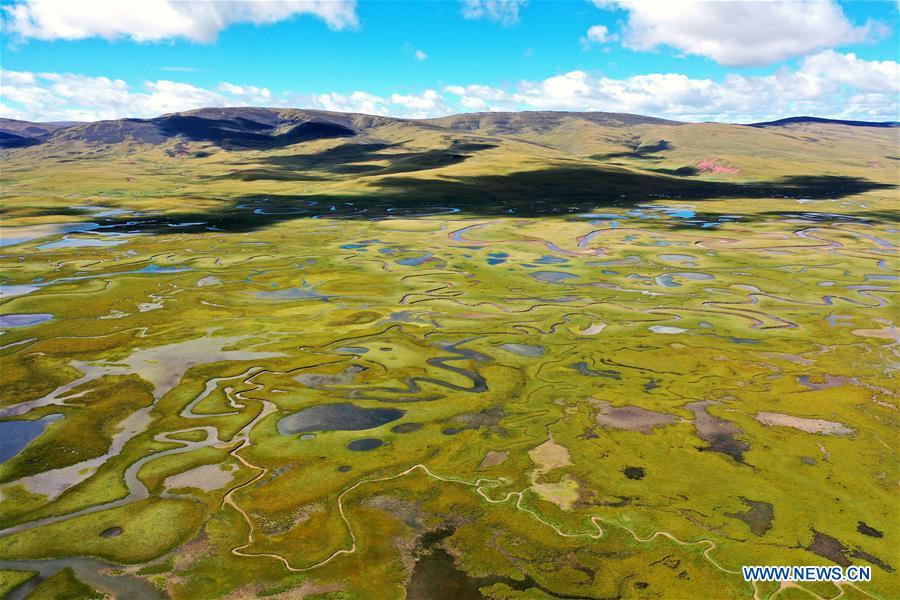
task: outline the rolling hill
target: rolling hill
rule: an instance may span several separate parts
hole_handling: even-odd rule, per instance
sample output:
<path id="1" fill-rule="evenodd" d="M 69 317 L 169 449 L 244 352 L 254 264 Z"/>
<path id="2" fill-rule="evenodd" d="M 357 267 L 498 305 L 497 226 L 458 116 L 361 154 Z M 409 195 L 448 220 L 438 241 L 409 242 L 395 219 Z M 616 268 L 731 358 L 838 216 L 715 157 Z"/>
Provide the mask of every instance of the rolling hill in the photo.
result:
<path id="1" fill-rule="evenodd" d="M 243 198 L 267 195 L 385 203 L 400 206 L 447 204 L 474 213 L 569 211 L 600 205 L 621 205 L 660 197 L 674 199 L 796 197 L 826 198 L 892 187 L 896 182 L 898 128 L 802 117 L 752 126 L 716 123 L 682 123 L 638 115 L 564 112 L 479 113 L 421 120 L 310 110 L 262 108 L 207 108 L 148 119 L 124 119 L 86 123 L 31 123 L 7 120 L 0 123 L 6 194 L 50 192 L 61 177 L 75 194 L 177 195 L 190 188 L 191 194 L 238 203 Z"/>

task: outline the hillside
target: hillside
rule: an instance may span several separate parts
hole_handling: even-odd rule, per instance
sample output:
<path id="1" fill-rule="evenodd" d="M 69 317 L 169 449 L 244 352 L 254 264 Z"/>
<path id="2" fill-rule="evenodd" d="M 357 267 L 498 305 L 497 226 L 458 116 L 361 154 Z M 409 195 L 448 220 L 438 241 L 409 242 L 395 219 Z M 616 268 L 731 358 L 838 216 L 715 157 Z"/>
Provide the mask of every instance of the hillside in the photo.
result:
<path id="1" fill-rule="evenodd" d="M 414 120 L 304 110 L 232 108 L 77 124 L 3 123 L 8 148 L 2 151 L 0 227 L 0 575 L 25 577 L 70 565 L 35 584 L 31 597 L 84 597 L 169 598 L 768 598 L 785 593 L 835 598 L 845 592 L 816 583 L 798 590 L 744 581 L 740 566 L 850 564 L 871 568 L 873 577 L 847 597 L 900 598 L 896 544 L 897 420 L 898 128 L 803 120 L 757 127 L 716 123 L 688 124 L 637 116 L 590 113 L 497 113 Z"/>
<path id="2" fill-rule="evenodd" d="M 424 120 L 414 120 L 309 110 L 256 108 L 208 108 L 149 119 L 127 119 L 71 124 L 47 124 L 4 121 L 1 126 L 6 194 L 52 191 L 54 179 L 64 177 L 74 194 L 153 193 L 192 186 L 192 193 L 224 198 L 277 194 L 285 196 L 324 196 L 339 200 L 361 200 L 407 205 L 451 203 L 463 211 L 558 211 L 599 204 L 618 204 L 657 198 L 830 197 L 886 188 L 895 183 L 897 129 L 812 120 L 759 127 L 711 123 L 688 124 L 635 115 L 555 112 L 483 113 Z"/>

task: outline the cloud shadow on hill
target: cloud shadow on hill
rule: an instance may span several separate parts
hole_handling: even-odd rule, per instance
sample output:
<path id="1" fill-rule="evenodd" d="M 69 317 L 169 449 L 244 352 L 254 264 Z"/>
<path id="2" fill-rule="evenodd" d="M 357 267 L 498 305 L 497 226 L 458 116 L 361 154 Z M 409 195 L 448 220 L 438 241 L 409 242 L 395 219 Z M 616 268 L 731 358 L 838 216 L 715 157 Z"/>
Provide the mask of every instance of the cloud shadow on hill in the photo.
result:
<path id="1" fill-rule="evenodd" d="M 423 179 L 407 176 L 387 177 L 374 180 L 367 193 L 340 196 L 330 195 L 245 195 L 234 198 L 220 210 L 188 212 L 159 216 L 126 216 L 106 222 L 118 230 L 166 233 L 208 233 L 210 229 L 227 232 L 248 232 L 281 222 L 303 218 L 370 219 L 405 216 L 410 218 L 452 213 L 472 217 L 560 217 L 603 210 L 628 208 L 638 204 L 682 200 L 698 203 L 711 199 L 758 199 L 762 202 L 772 198 L 840 199 L 874 190 L 889 189 L 897 186 L 857 177 L 835 176 L 792 176 L 768 182 L 739 183 L 685 179 L 632 171 L 583 167 L 555 167 L 539 170 L 518 172 L 502 175 L 477 175 L 448 178 Z M 786 218 L 786 214 L 761 211 L 756 220 Z M 871 220 L 897 220 L 897 214 L 872 213 Z M 177 225 L 197 222 L 203 225 Z M 710 221 L 715 215 L 704 213 Z"/>

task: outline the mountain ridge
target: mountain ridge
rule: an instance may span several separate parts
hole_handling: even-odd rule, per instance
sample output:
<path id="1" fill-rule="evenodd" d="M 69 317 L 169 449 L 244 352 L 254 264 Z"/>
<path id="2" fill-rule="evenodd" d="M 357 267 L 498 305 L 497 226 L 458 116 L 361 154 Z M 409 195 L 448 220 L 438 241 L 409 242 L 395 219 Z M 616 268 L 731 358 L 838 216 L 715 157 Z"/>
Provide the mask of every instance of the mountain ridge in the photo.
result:
<path id="1" fill-rule="evenodd" d="M 208 107 L 199 109 L 164 114 L 153 118 L 128 118 L 80 122 L 37 122 L 0 118 L 0 148 L 11 149 L 64 141 L 113 144 L 129 140 L 159 145 L 174 137 L 183 136 L 192 141 L 220 141 L 229 149 L 275 147 L 322 137 L 358 135 L 362 132 L 385 126 L 401 124 L 449 131 L 513 136 L 527 134 L 539 137 L 572 123 L 622 130 L 641 125 L 692 126 L 705 125 L 740 125 L 757 128 L 786 127 L 796 125 L 812 124 L 883 128 L 900 127 L 897 121 L 874 122 L 830 119 L 806 116 L 788 117 L 779 120 L 745 124 L 709 122 L 691 123 L 629 113 L 561 111 L 534 111 L 466 113 L 426 119 L 403 118 L 311 109 L 258 107 Z"/>

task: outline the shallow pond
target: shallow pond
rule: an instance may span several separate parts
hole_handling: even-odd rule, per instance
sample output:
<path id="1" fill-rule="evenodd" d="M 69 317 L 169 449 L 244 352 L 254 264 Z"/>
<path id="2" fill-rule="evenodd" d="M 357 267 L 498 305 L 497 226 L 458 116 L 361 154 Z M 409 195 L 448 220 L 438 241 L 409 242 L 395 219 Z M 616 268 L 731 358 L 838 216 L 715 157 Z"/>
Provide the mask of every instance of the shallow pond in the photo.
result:
<path id="1" fill-rule="evenodd" d="M 21 313 L 19 314 L 10 314 L 0 315 L 0 328 L 21 327 L 35 325 L 52 319 L 54 315 L 47 313 L 37 313 L 31 314 Z"/>
<path id="2" fill-rule="evenodd" d="M 301 287 L 294 287 L 270 291 L 256 292 L 254 294 L 257 298 L 269 300 L 301 300 L 314 299 L 327 301 L 328 297 L 319 293 L 311 286 L 305 282 Z"/>
<path id="3" fill-rule="evenodd" d="M 384 445 L 384 441 L 376 438 L 364 438 L 362 439 L 354 440 L 347 444 L 347 449 L 354 451 L 369 451 L 375 449 Z"/>
<path id="4" fill-rule="evenodd" d="M 433 256 L 431 253 L 426 253 L 420 256 L 398 259 L 395 263 L 405 266 L 418 266 L 422 264 L 428 260 Z"/>
<path id="5" fill-rule="evenodd" d="M 55 235 L 74 232 L 87 231 L 98 228 L 100 224 L 88 222 L 82 223 L 63 223 L 49 224 L 15 227 L 4 227 L 0 228 L 0 247 L 12 246 L 34 240 Z"/>
<path id="6" fill-rule="evenodd" d="M 26 295 L 38 290 L 42 286 L 38 285 L 25 284 L 15 285 L 0 284 L 0 299 Z"/>
<path id="7" fill-rule="evenodd" d="M 408 422 L 406 423 L 399 424 L 391 428 L 391 432 L 396 433 L 403 434 L 412 433 L 418 431 L 422 429 L 422 424 L 415 422 Z"/>
<path id="8" fill-rule="evenodd" d="M 279 433 L 286 435 L 318 431 L 351 431 L 371 429 L 399 419 L 404 415 L 406 411 L 390 408 L 363 408 L 350 403 L 337 403 L 313 406 L 282 418 L 277 425 Z"/>
<path id="9" fill-rule="evenodd" d="M 696 266 L 696 257 L 684 254 L 664 254 L 666 253 L 657 255 L 659 259 L 668 262 L 674 262 L 690 267 Z"/>
<path id="10" fill-rule="evenodd" d="M 681 278 L 693 280 L 711 280 L 716 278 L 713 275 L 705 273 L 691 272 L 679 272 L 677 273 L 669 273 L 657 276 L 655 279 L 657 284 L 666 287 L 679 287 L 682 285 L 675 280 L 675 278 Z"/>
<path id="11" fill-rule="evenodd" d="M 0 421 L 0 463 L 5 462 L 20 452 L 33 440 L 42 434 L 49 424 L 62 418 L 62 414 L 52 414 L 36 420 L 18 420 Z"/>
<path id="12" fill-rule="evenodd" d="M 126 240 L 105 239 L 95 238 L 73 237 L 67 235 L 60 240 L 43 244 L 37 248 L 43 250 L 90 247 L 106 247 L 119 245 L 126 242 Z"/>
<path id="13" fill-rule="evenodd" d="M 559 283 L 559 282 L 571 279 L 576 279 L 579 277 L 571 273 L 556 271 L 535 271 L 537 272 L 530 273 L 531 277 L 543 282 L 554 283 Z"/>
<path id="14" fill-rule="evenodd" d="M 522 356 L 536 358 L 542 356 L 545 350 L 543 346 L 515 343 L 506 343 L 499 346 L 499 347 L 508 352 Z"/>

